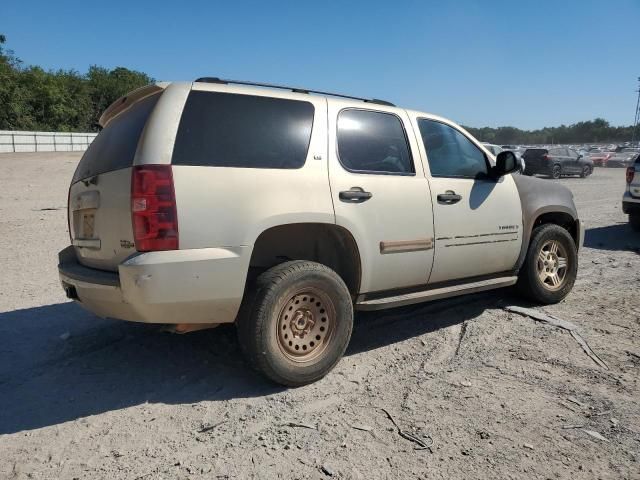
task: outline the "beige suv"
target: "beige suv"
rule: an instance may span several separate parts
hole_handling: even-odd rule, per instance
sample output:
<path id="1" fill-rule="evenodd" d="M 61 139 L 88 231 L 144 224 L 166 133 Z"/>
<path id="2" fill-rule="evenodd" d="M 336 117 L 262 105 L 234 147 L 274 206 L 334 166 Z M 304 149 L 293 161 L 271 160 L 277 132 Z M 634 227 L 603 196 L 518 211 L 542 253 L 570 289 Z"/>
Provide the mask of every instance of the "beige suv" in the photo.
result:
<path id="1" fill-rule="evenodd" d="M 150 85 L 119 99 L 99 119 L 103 128 L 78 165 L 70 187 L 68 211 L 71 245 L 59 254 L 60 279 L 68 296 L 99 316 L 132 321 L 175 324 L 181 332 L 236 321 L 240 342 L 250 363 L 276 382 L 292 386 L 312 382 L 324 376 L 341 358 L 350 339 L 354 311 L 387 308 L 513 285 L 538 302 L 558 302 L 568 294 L 574 283 L 583 231 L 569 190 L 559 185 L 510 173 L 517 169 L 515 155 L 505 151 L 495 158 L 461 127 L 441 117 L 396 107 L 387 102 L 292 88 L 206 78 L 194 82 Z"/>

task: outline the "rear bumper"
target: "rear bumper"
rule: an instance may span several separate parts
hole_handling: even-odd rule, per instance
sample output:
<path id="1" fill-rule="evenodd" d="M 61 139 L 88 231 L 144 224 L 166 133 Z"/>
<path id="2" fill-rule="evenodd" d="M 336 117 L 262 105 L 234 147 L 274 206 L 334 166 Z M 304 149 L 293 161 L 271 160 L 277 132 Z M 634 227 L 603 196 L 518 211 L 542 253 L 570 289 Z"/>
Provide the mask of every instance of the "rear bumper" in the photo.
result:
<path id="1" fill-rule="evenodd" d="M 628 191 L 623 195 L 622 202 L 622 207 L 623 213 L 636 215 L 640 214 L 640 198 L 636 198 L 631 196 L 631 195 Z"/>
<path id="2" fill-rule="evenodd" d="M 212 248 L 141 253 L 128 259 L 118 266 L 118 272 L 107 272 L 86 267 L 79 263 L 73 247 L 68 247 L 59 253 L 59 277 L 67 295 L 98 316 L 138 322 L 170 324 L 185 323 L 229 323 L 235 320 L 243 295 L 251 251 L 249 247 Z"/>
<path id="3" fill-rule="evenodd" d="M 544 175 L 551 175 L 552 171 L 551 167 L 546 164 L 541 165 L 527 162 L 525 165 L 525 175 L 533 175 L 537 174 Z"/>

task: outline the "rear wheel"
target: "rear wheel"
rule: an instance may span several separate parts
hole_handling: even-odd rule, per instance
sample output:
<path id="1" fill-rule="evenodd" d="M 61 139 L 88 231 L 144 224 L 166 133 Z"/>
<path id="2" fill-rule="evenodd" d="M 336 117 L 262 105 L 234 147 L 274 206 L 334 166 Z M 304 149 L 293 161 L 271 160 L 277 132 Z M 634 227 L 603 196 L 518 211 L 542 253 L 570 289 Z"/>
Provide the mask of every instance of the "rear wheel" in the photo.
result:
<path id="1" fill-rule="evenodd" d="M 556 224 L 545 224 L 533 230 L 526 258 L 519 274 L 518 287 L 521 293 L 533 301 L 544 304 L 550 304 L 557 303 L 566 297 L 573 287 L 577 273 L 577 252 L 575 244 L 568 231 Z"/>
<path id="2" fill-rule="evenodd" d="M 558 179 L 561 177 L 562 169 L 561 171 L 561 166 L 557 164 L 555 164 L 552 168 L 551 177 L 554 179 Z"/>
<path id="3" fill-rule="evenodd" d="M 633 230 L 636 231 L 640 231 L 640 215 L 638 214 L 630 214 L 629 217 L 629 223 Z"/>
<path id="4" fill-rule="evenodd" d="M 344 353 L 350 338 L 353 324 L 353 307 L 350 293 L 342 280 L 334 271 L 323 265 L 307 261 L 293 261 L 278 265 L 259 276 L 251 293 L 247 297 L 238 321 L 239 340 L 247 359 L 252 366 L 275 382 L 288 386 L 299 386 L 313 382 L 325 376 L 338 362 Z"/>

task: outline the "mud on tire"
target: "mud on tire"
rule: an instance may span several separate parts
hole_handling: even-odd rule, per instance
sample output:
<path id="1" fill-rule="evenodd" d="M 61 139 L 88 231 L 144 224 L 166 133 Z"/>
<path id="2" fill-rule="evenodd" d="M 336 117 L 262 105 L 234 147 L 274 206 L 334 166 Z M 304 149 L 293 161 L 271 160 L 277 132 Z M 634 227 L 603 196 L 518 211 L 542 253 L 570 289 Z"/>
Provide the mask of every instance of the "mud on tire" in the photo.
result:
<path id="1" fill-rule="evenodd" d="M 537 303 L 546 304 L 552 304 L 560 302 L 569 294 L 575 282 L 577 272 L 578 262 L 576 246 L 573 239 L 567 230 L 555 224 L 544 224 L 533 230 L 525 261 L 519 273 L 517 287 L 522 295 Z"/>
<path id="2" fill-rule="evenodd" d="M 350 339 L 353 325 L 353 306 L 350 292 L 341 278 L 332 270 L 324 265 L 308 261 L 290 261 L 276 266 L 261 274 L 247 290 L 237 323 L 239 341 L 244 354 L 251 366 L 275 382 L 287 386 L 299 386 L 313 382 L 325 376 L 338 362 L 343 355 Z"/>

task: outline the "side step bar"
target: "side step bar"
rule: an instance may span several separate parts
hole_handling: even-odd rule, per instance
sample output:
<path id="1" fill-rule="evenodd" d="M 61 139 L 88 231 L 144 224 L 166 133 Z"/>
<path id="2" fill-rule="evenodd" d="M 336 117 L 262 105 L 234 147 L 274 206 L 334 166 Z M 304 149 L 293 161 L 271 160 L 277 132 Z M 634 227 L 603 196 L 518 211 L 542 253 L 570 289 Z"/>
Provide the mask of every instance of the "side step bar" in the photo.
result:
<path id="1" fill-rule="evenodd" d="M 403 306 L 462 295 L 480 292 L 514 285 L 517 281 L 517 276 L 508 276 L 451 286 L 431 289 L 423 291 L 376 299 L 358 301 L 355 306 L 357 310 L 368 311 Z"/>

